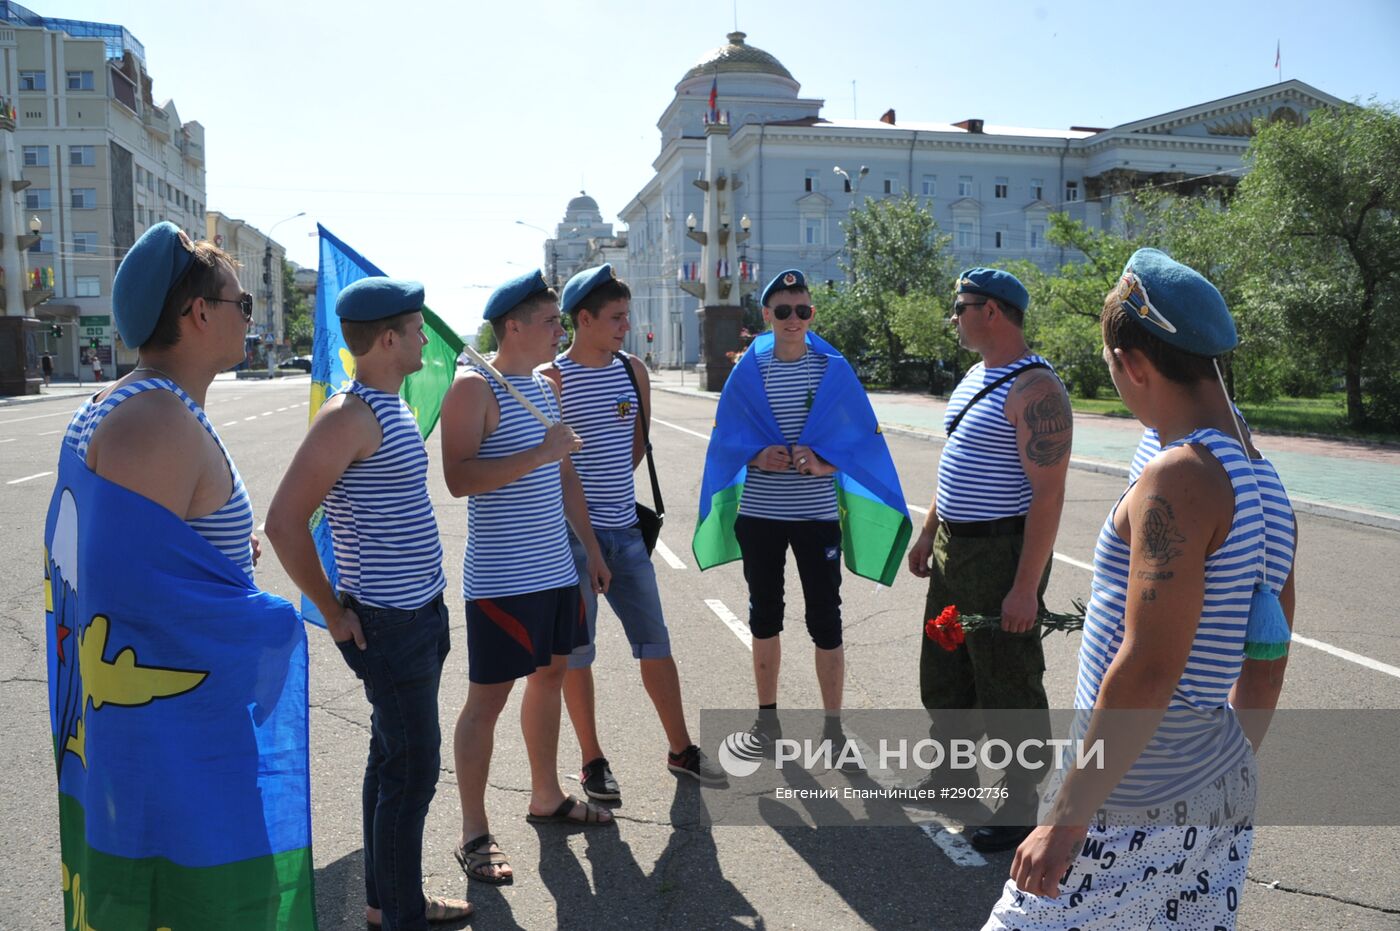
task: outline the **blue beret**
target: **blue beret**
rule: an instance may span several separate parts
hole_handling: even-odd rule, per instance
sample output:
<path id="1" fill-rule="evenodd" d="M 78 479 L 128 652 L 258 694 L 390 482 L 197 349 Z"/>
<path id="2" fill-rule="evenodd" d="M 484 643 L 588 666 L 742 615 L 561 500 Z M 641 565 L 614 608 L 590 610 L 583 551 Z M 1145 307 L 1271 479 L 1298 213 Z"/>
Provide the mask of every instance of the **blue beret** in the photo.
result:
<path id="1" fill-rule="evenodd" d="M 996 269 L 975 266 L 960 273 L 955 294 L 976 294 L 988 297 L 1010 305 L 1024 313 L 1028 308 L 1030 301 L 1029 293 L 1022 283 L 1012 274 Z"/>
<path id="2" fill-rule="evenodd" d="M 166 221 L 150 227 L 129 250 L 117 270 L 112 287 L 112 302 L 116 328 L 124 344 L 133 348 L 139 347 L 147 341 L 154 330 L 169 292 L 189 268 L 194 259 L 194 246 L 188 236 L 173 223 Z"/>
<path id="3" fill-rule="evenodd" d="M 496 319 L 508 313 L 526 299 L 543 291 L 548 290 L 548 286 L 541 271 L 537 269 L 512 279 L 499 286 L 489 297 L 483 311 L 483 319 L 487 321 Z"/>
<path id="4" fill-rule="evenodd" d="M 796 269 L 788 269 L 778 273 L 763 290 L 760 300 L 760 305 L 766 305 L 771 294 L 776 291 L 788 289 L 808 289 L 805 277 L 801 271 Z"/>
<path id="5" fill-rule="evenodd" d="M 1130 317 L 1151 334 L 1177 349 L 1196 355 L 1212 357 L 1230 351 L 1239 343 L 1234 322 L 1218 289 L 1199 273 L 1157 249 L 1141 248 L 1131 256 L 1114 293 Z"/>
<path id="6" fill-rule="evenodd" d="M 423 309 L 424 289 L 421 283 L 384 277 L 368 277 L 357 280 L 346 287 L 338 294 L 334 311 L 341 320 L 368 322 Z"/>
<path id="7" fill-rule="evenodd" d="M 566 283 L 561 293 L 560 308 L 563 313 L 571 313 L 597 287 L 617 277 L 611 263 L 606 263 L 600 266 L 577 273 Z"/>

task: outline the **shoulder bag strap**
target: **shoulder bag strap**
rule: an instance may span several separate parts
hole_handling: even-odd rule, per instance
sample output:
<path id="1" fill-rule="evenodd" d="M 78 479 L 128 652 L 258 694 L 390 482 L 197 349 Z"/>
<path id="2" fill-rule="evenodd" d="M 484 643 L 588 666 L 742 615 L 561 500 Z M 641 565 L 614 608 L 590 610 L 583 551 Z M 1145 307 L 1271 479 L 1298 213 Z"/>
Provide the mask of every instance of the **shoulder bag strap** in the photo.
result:
<path id="1" fill-rule="evenodd" d="M 1035 369 L 1051 369 L 1047 363 L 1037 361 L 1028 364 L 1003 375 L 991 383 L 983 387 L 958 413 L 946 431 L 946 436 L 951 437 L 963 418 L 974 405 L 1004 383 L 1027 371 Z"/>
<path id="2" fill-rule="evenodd" d="M 629 358 L 624 352 L 614 352 L 614 357 L 620 360 L 637 397 L 639 408 L 638 414 L 643 433 L 645 456 L 657 515 L 664 518 L 664 508 L 649 437 L 647 410 L 641 395 L 638 381 L 631 367 Z"/>

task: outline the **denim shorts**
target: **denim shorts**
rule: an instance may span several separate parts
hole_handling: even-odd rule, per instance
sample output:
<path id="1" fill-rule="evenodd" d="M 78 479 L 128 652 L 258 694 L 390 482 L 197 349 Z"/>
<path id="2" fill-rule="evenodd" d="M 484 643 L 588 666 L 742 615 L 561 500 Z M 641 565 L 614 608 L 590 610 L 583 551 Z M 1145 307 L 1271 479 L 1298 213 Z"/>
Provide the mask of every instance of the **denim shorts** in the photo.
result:
<path id="1" fill-rule="evenodd" d="M 604 559 L 612 575 L 606 598 L 613 612 L 620 618 L 635 659 L 661 659 L 671 656 L 669 635 L 662 609 L 655 571 L 639 528 L 635 527 L 620 530 L 594 529 Z M 595 641 L 598 600 L 587 577 L 585 550 L 581 542 L 570 532 L 570 544 L 580 579 L 579 589 L 583 600 L 588 631 L 588 642 L 574 650 L 568 661 L 569 668 L 584 668 L 592 664 L 596 655 Z"/>

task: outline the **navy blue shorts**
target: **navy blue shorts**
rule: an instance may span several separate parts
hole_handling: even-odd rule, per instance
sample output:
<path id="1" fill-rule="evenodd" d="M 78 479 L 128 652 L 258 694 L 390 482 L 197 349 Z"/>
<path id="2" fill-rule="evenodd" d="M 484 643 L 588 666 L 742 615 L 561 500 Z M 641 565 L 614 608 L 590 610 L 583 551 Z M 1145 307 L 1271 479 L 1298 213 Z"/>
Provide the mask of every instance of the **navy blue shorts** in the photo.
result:
<path id="1" fill-rule="evenodd" d="M 578 585 L 569 586 L 518 595 L 466 601 L 466 620 L 469 681 L 480 684 L 497 684 L 525 677 L 550 664 L 554 656 L 571 654 L 576 647 L 589 642 L 588 630 Z"/>

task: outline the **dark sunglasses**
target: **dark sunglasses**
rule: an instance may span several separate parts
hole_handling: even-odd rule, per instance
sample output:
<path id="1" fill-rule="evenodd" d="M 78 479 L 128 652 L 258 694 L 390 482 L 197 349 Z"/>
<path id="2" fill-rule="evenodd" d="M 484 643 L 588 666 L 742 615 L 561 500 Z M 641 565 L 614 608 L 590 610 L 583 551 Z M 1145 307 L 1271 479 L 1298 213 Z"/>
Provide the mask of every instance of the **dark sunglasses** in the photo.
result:
<path id="1" fill-rule="evenodd" d="M 219 298 L 215 297 L 211 298 L 205 298 L 206 301 L 213 302 L 237 304 L 245 322 L 251 322 L 253 315 L 253 296 L 249 293 L 243 292 L 237 300 Z"/>
<path id="2" fill-rule="evenodd" d="M 988 301 L 972 302 L 964 302 L 959 300 L 954 302 L 953 309 L 953 316 L 961 316 L 967 310 L 972 308 L 984 306 Z"/>
<path id="3" fill-rule="evenodd" d="M 811 305 L 803 304 L 792 305 L 782 304 L 773 306 L 772 311 L 773 317 L 777 320 L 786 320 L 794 312 L 799 320 L 807 320 L 811 318 L 813 309 Z"/>

